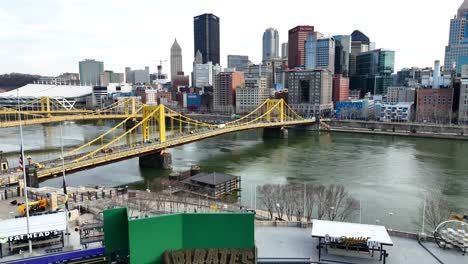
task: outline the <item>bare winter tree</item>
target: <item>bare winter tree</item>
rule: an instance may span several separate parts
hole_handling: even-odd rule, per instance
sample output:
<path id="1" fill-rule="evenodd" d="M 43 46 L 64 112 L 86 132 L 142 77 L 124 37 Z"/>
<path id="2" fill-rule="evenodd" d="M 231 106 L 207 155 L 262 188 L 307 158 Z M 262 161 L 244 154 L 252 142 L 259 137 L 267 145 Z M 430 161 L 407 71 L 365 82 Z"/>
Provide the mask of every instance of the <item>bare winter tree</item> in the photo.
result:
<path id="1" fill-rule="evenodd" d="M 296 192 L 296 185 L 290 184 L 286 185 L 281 185 L 280 188 L 282 189 L 283 199 L 283 206 L 285 210 L 288 221 L 292 221 L 293 220 L 293 216 L 296 210 L 296 197 L 297 199 Z"/>
<path id="2" fill-rule="evenodd" d="M 317 206 L 317 218 L 322 219 L 327 218 L 331 220 L 336 220 L 343 221 L 349 219 L 354 212 L 359 208 L 359 204 L 357 200 L 351 197 L 342 185 L 328 185 L 330 186 L 307 184 L 293 184 L 279 185 L 268 184 L 257 187 L 258 192 L 261 197 L 262 203 L 265 208 L 268 212 L 270 220 L 276 215 L 279 219 L 283 219 L 283 215 L 289 221 L 301 221 L 304 216 L 309 221 L 311 221 L 315 206 Z"/>
<path id="3" fill-rule="evenodd" d="M 328 219 L 333 220 L 332 221 L 336 219 L 338 213 L 338 209 L 344 202 L 346 195 L 346 193 L 344 189 L 344 187 L 345 186 L 332 184 L 333 185 L 329 185 L 326 189 L 326 194 L 325 211 L 328 218 Z"/>
<path id="4" fill-rule="evenodd" d="M 357 200 L 351 197 L 343 185 L 339 185 L 331 184 L 326 189 L 326 194 L 325 211 L 328 218 L 333 221 L 335 220 L 342 221 L 347 220 L 352 214 L 356 210 L 357 210 L 359 205 Z"/>
<path id="5" fill-rule="evenodd" d="M 310 222 L 312 218 L 312 215 L 315 203 L 316 197 L 315 193 L 316 189 L 314 185 L 312 184 L 306 184 L 306 201 L 305 199 L 306 207 L 305 205 L 306 210 L 304 213 L 306 217 L 308 222 Z"/>
<path id="6" fill-rule="evenodd" d="M 273 193 L 272 194 L 274 198 L 276 211 L 277 215 L 279 219 L 283 219 L 284 214 L 286 209 L 285 202 L 286 201 L 285 192 L 284 188 L 282 188 L 282 185 L 280 185 L 276 184 L 278 185 L 273 185 L 273 190 L 272 188 Z"/>
<path id="7" fill-rule="evenodd" d="M 260 195 L 262 199 L 262 203 L 267 211 L 268 211 L 270 219 L 273 220 L 273 214 L 275 210 L 276 204 L 275 198 L 273 194 L 273 185 L 271 184 L 264 184 L 266 185 L 257 186 L 257 191 L 259 195 Z"/>
<path id="8" fill-rule="evenodd" d="M 296 221 L 301 221 L 303 216 L 304 216 L 304 209 L 306 201 L 305 193 L 306 185 L 304 184 L 295 184 L 294 187 L 294 200 L 295 206 L 294 204 L 295 209 L 294 214 L 296 217 Z"/>
<path id="9" fill-rule="evenodd" d="M 326 206 L 326 198 L 327 200 L 326 194 L 326 190 L 325 186 L 321 185 L 317 185 L 315 189 L 315 194 L 318 208 L 317 209 L 317 219 L 321 220 L 325 216 L 327 204 Z"/>
<path id="10" fill-rule="evenodd" d="M 426 204 L 424 213 L 425 223 L 426 231 L 433 232 L 440 223 L 449 219 L 450 215 L 453 211 L 450 207 L 445 199 L 440 195 L 435 194 L 430 196 L 426 197 L 425 202 Z M 422 204 L 419 211 L 418 219 L 420 215 L 422 218 L 423 210 L 424 206 Z M 418 222 L 421 223 L 420 219 Z"/>
<path id="11" fill-rule="evenodd" d="M 345 201 L 344 205 L 338 212 L 338 216 L 337 220 L 339 221 L 343 221 L 348 220 L 351 218 L 352 214 L 358 210 L 359 210 L 359 201 L 352 197 L 348 196 Z"/>

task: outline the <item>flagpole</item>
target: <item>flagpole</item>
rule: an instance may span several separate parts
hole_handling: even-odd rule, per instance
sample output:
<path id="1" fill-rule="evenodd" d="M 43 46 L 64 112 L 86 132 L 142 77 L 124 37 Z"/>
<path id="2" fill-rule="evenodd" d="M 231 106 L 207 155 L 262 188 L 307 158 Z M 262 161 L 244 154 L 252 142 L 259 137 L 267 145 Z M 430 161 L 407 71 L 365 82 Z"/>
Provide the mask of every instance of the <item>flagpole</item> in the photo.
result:
<path id="1" fill-rule="evenodd" d="M 65 203 L 66 223 L 66 229 L 67 243 L 67 247 L 69 244 L 69 229 L 68 216 L 69 212 L 68 201 L 68 195 L 66 185 L 65 163 L 64 161 L 63 142 L 62 123 L 60 123 L 60 133 L 61 153 L 62 163 L 63 183 L 63 189 L 65 197 Z"/>
<path id="2" fill-rule="evenodd" d="M 23 165 L 22 172 L 23 172 L 24 190 L 24 191 L 26 210 L 27 233 L 28 240 L 29 250 L 30 255 L 32 252 L 32 242 L 30 236 L 29 237 L 30 231 L 29 212 L 28 193 L 27 189 L 26 171 L 24 168 L 25 164 L 24 157 L 23 136 L 22 126 L 21 119 L 19 93 L 19 89 L 18 87 L 17 92 L 18 116 L 20 129 L 21 149 L 21 161 Z"/>

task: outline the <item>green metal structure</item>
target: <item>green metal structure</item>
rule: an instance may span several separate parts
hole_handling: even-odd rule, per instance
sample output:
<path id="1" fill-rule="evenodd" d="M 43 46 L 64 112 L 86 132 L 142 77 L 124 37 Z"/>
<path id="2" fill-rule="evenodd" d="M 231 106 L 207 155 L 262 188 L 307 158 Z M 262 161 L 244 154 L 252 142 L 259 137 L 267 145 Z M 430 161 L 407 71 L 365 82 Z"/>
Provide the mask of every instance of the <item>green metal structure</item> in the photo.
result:
<path id="1" fill-rule="evenodd" d="M 251 249 L 255 247 L 254 238 L 254 215 L 250 213 L 209 213 L 205 214 L 199 213 L 190 214 L 190 213 L 167 215 L 137 219 L 128 219 L 127 208 L 118 208 L 104 211 L 104 225 L 106 253 L 110 259 L 117 257 L 129 256 L 130 263 L 144 264 L 149 263 L 162 263 L 162 255 L 167 250 L 194 249 L 208 249 L 212 248 L 221 249 Z"/>

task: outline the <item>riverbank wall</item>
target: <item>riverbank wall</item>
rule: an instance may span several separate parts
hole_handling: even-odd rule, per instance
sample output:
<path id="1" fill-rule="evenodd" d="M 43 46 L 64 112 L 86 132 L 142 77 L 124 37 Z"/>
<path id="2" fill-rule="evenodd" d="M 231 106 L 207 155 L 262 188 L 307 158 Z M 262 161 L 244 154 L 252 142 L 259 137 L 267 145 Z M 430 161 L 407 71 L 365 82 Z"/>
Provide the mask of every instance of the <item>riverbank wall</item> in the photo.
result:
<path id="1" fill-rule="evenodd" d="M 331 127 L 329 129 L 325 128 L 321 129 L 323 131 L 369 134 L 416 137 L 463 140 L 468 140 L 468 126 L 442 125 L 430 124 L 408 123 L 379 122 L 371 121 L 361 121 L 339 120 L 334 120 L 325 122 Z"/>

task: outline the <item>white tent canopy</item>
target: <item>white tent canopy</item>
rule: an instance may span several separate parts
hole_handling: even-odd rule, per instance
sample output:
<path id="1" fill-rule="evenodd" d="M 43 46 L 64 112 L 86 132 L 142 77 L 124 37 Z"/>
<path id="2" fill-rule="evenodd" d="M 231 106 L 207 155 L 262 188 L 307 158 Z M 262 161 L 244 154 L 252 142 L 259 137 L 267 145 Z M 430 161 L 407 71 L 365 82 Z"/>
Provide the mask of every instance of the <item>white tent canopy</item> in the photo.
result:
<path id="1" fill-rule="evenodd" d="M 53 231 L 62 231 L 66 230 L 66 212 L 59 212 L 57 213 L 47 214 L 35 216 L 30 216 L 30 234 L 35 233 Z M 27 230 L 27 226 L 26 217 L 20 217 L 22 218 L 17 218 L 0 221 L 0 238 L 6 238 L 14 236 L 24 235 L 28 234 Z"/>
<path id="2" fill-rule="evenodd" d="M 386 245 L 393 246 L 393 243 L 385 227 L 378 225 L 372 225 L 352 223 L 341 222 L 320 220 L 313 220 L 312 237 L 321 238 L 329 237 L 336 238 L 344 237 L 351 238 L 369 238 L 368 241 L 376 242 L 382 245 Z"/>

